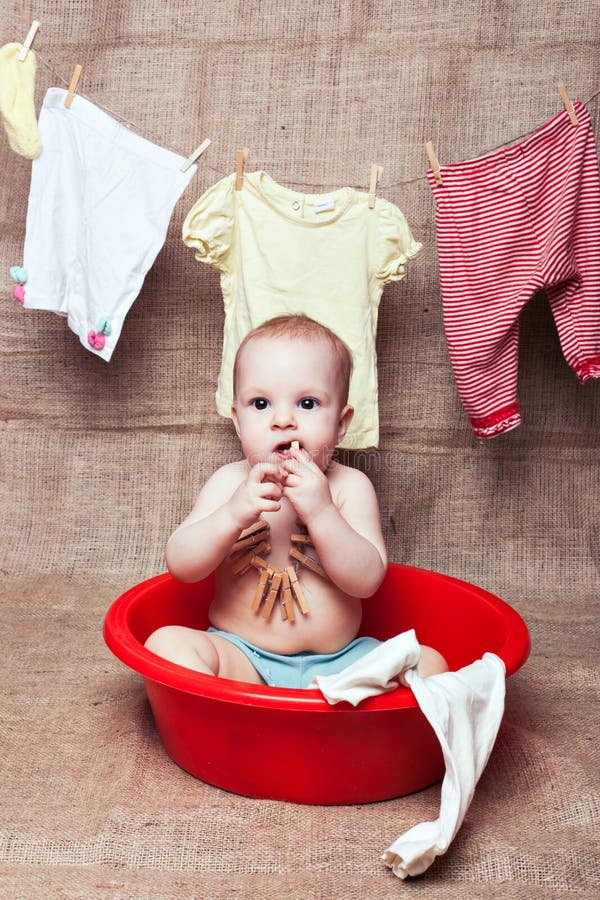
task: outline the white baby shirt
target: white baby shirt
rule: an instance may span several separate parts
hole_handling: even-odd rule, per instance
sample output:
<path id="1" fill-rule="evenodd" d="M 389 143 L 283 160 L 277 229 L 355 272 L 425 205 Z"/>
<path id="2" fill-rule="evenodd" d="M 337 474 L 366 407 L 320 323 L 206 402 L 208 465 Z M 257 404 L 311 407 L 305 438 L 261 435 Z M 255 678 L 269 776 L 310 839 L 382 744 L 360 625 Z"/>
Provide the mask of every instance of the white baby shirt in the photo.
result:
<path id="1" fill-rule="evenodd" d="M 353 421 L 340 447 L 357 449 L 377 446 L 379 438 L 376 352 L 375 348 L 378 308 L 384 284 L 404 278 L 406 261 L 416 256 L 422 247 L 413 237 L 403 213 L 390 202 L 378 196 L 374 210 L 368 207 L 368 194 L 346 187 L 324 195 L 302 194 L 280 186 L 264 170 L 245 174 L 241 191 L 234 190 L 235 174 L 225 177 L 206 192 L 189 211 L 183 226 L 183 241 L 195 250 L 196 259 L 212 266 L 220 272 L 225 314 L 222 360 L 216 395 L 217 410 L 223 416 L 231 415 L 233 361 L 238 347 L 246 333 L 266 320 L 282 314 L 303 313 L 325 325 L 345 341 L 353 353 L 354 365 L 348 402 L 356 409 Z"/>
<path id="2" fill-rule="evenodd" d="M 430 866 L 436 857 L 446 852 L 461 825 L 473 797 L 476 785 L 487 763 L 500 726 L 504 709 L 506 668 L 503 660 L 494 653 L 486 652 L 483 657 L 456 671 L 449 671 L 423 678 L 416 670 L 421 651 L 413 628 L 384 642 L 341 672 L 314 678 L 311 687 L 318 687 L 331 705 L 344 700 L 356 706 L 365 698 L 393 690 L 404 682 L 410 687 L 420 708 L 439 740 L 444 757 L 446 772 L 442 783 L 440 813 L 436 820 L 421 822 L 399 836 L 381 857 L 400 879 L 420 875 Z"/>

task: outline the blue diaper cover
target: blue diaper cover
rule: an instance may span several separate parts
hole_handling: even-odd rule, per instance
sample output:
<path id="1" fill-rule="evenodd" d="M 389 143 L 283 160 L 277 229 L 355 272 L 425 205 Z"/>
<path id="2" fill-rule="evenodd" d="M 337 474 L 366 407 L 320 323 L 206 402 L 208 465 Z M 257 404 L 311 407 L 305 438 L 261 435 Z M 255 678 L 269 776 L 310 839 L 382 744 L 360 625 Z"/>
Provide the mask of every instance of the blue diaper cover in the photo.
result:
<path id="1" fill-rule="evenodd" d="M 304 652 L 288 655 L 273 653 L 263 649 L 234 634 L 209 627 L 208 632 L 218 635 L 240 648 L 268 686 L 302 689 L 308 688 L 313 678 L 318 675 L 336 674 L 378 646 L 381 642 L 373 637 L 358 637 L 338 651 L 330 654 L 320 654 L 309 652 Z"/>

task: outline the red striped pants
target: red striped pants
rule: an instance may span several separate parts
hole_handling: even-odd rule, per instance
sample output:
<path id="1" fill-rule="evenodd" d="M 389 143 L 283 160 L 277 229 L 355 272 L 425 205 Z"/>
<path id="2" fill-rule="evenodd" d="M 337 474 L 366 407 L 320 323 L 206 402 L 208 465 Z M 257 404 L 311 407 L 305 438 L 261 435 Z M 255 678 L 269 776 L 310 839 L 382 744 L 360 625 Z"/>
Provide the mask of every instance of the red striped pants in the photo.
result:
<path id="1" fill-rule="evenodd" d="M 483 157 L 441 167 L 442 185 L 436 184 L 432 170 L 427 174 L 436 202 L 436 227 L 445 332 L 459 396 L 477 437 L 489 438 L 520 425 L 517 391 L 519 314 L 534 292 L 545 287 L 566 361 L 582 383 L 600 376 L 600 183 L 597 156 L 589 113 L 582 103 L 574 103 L 579 125 L 574 127 L 564 110 L 522 142 Z"/>

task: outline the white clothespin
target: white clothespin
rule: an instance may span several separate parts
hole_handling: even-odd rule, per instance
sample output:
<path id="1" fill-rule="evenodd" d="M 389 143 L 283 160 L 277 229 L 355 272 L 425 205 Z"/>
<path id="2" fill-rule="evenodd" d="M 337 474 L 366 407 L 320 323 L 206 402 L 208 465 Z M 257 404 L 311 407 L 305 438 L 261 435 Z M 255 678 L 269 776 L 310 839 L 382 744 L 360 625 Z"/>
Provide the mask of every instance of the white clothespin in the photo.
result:
<path id="1" fill-rule="evenodd" d="M 193 163 L 201 156 L 211 143 L 211 140 L 207 138 L 199 145 L 185 161 L 182 165 L 180 170 L 185 173 Z"/>
<path id="2" fill-rule="evenodd" d="M 243 182 L 244 168 L 249 155 L 249 148 L 246 147 L 241 150 L 238 150 L 236 160 L 236 171 L 235 190 L 237 191 L 241 190 Z"/>
<path id="3" fill-rule="evenodd" d="M 64 106 L 69 109 L 70 109 L 81 74 L 82 70 L 82 66 L 78 64 L 75 67 L 70 84 L 69 85 L 67 95 L 64 102 Z"/>
<path id="4" fill-rule="evenodd" d="M 377 184 L 383 173 L 383 167 L 379 166 L 376 164 L 371 164 L 371 171 L 369 189 L 368 206 L 370 209 L 374 209 L 376 200 Z"/>
<path id="5" fill-rule="evenodd" d="M 579 123 L 574 108 L 565 86 L 562 82 L 556 85 L 562 99 L 566 110 L 570 118 L 571 123 L 576 127 Z"/>
<path id="6" fill-rule="evenodd" d="M 438 185 L 442 185 L 443 183 L 441 175 L 439 163 L 436 156 L 433 144 L 434 143 L 428 140 L 425 145 L 428 156 L 434 176 L 435 180 Z"/>
<path id="7" fill-rule="evenodd" d="M 24 62 L 30 49 L 40 24 L 39 20 L 34 20 L 26 37 L 21 50 L 17 58 L 19 62 Z"/>

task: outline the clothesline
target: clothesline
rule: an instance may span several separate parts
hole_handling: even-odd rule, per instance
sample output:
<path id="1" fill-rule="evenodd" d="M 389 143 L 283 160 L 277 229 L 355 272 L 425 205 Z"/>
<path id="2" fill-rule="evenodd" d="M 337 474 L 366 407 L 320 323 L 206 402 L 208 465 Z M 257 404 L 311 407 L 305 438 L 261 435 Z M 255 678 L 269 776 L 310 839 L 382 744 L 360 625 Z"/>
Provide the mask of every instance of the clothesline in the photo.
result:
<path id="1" fill-rule="evenodd" d="M 119 113 L 99 103 L 79 90 L 80 95 L 94 104 L 104 111 L 125 124 L 128 128 L 132 128 L 139 132 L 144 132 L 143 128 Z M 543 122 L 528 131 L 513 137 L 497 145 L 482 150 L 477 156 L 482 156 L 522 140 L 536 131 Z M 339 184 L 321 182 L 317 183 L 296 181 L 288 178 L 288 182 L 297 186 L 321 189 L 338 187 Z M 386 189 L 412 184 L 426 180 L 428 176 L 425 174 L 385 184 Z M 36 56 L 67 88 L 70 82 L 65 80 L 47 60 L 36 50 Z M 219 177 L 223 177 L 230 173 L 221 171 L 208 163 L 203 163 L 203 168 L 208 169 L 216 173 Z M 583 102 L 586 106 L 600 94 L 600 88 Z M 188 154 L 160 142 L 166 148 L 179 155 L 187 156 Z M 23 43 L 24 38 L 18 36 L 19 28 L 12 23 L 19 42 Z M 364 190 L 365 184 L 359 185 L 347 185 L 358 190 Z"/>

